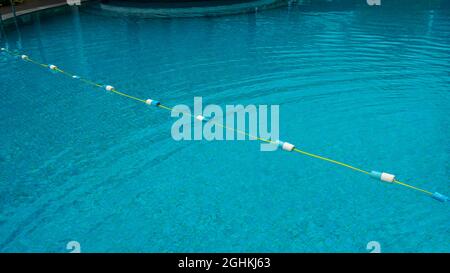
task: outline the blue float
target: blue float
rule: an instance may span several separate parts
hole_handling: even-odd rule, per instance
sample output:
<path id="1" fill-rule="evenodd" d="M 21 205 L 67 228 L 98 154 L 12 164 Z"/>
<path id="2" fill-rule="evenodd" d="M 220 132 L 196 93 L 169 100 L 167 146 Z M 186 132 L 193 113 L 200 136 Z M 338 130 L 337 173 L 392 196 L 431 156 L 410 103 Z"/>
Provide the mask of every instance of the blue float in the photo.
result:
<path id="1" fill-rule="evenodd" d="M 447 202 L 449 199 L 450 198 L 446 196 L 437 192 L 434 192 L 431 196 L 432 198 L 441 202 Z"/>
<path id="2" fill-rule="evenodd" d="M 371 171 L 369 175 L 373 178 L 379 180 L 381 180 L 381 172 L 375 171 Z"/>

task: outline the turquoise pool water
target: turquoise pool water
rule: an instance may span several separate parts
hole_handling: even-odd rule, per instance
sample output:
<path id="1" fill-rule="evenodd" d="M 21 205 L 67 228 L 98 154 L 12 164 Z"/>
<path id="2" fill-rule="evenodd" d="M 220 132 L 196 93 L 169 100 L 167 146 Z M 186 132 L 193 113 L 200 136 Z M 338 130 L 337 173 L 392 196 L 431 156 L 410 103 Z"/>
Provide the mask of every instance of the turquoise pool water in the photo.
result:
<path id="1" fill-rule="evenodd" d="M 83 252 L 360 252 L 365 252 L 368 241 L 379 241 L 382 252 L 450 252 L 450 206 L 400 186 L 383 184 L 356 172 L 315 159 L 286 152 L 260 152 L 256 141 L 174 141 L 169 134 L 173 121 L 168 112 L 146 107 L 3 54 L 0 58 L 0 129 L 0 252 L 65 252 L 68 241 L 79 241 Z M 96 81 L 107 83 L 138 97 L 155 97 L 168 105 L 185 104 L 192 105 L 194 96 L 202 96 L 205 104 L 280 104 L 281 138 L 296 144 L 300 148 L 369 169 L 395 173 L 399 179 L 429 190 L 449 194 L 450 8 L 424 5 L 387 5 L 379 7 L 351 6 L 306 7 L 294 5 L 259 13 L 226 17 L 165 20 L 108 17 L 96 12 L 70 10 L 50 18 L 36 16 L 27 24 L 7 28 L 0 45 L 16 49 L 42 62 L 52 63 Z"/>

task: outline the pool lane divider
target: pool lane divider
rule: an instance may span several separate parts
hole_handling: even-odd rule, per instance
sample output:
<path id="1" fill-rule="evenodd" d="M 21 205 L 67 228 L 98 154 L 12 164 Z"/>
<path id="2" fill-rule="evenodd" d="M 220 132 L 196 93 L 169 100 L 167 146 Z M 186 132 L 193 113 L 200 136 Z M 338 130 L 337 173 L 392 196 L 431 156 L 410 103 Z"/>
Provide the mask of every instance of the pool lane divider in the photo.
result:
<path id="1" fill-rule="evenodd" d="M 395 175 L 383 172 L 375 171 L 367 171 L 342 162 L 298 149 L 295 145 L 288 142 L 284 142 L 279 140 L 270 140 L 254 136 L 245 131 L 229 127 L 223 124 L 210 119 L 201 115 L 193 116 L 189 113 L 183 113 L 203 122 L 211 122 L 223 128 L 249 137 L 249 138 L 276 145 L 285 151 L 298 153 L 304 155 L 341 166 L 367 175 L 377 180 L 392 184 L 396 184 L 425 194 L 438 201 L 443 202 L 449 201 L 449 197 L 438 192 L 431 192 L 408 184 L 397 180 Z M 106 85 L 97 83 L 84 78 L 78 75 L 70 73 L 61 69 L 57 66 L 52 64 L 45 64 L 37 62 L 26 55 L 22 55 L 4 48 L 0 48 L 0 52 L 5 52 L 12 56 L 17 57 L 28 62 L 48 69 L 54 72 L 57 72 L 95 87 L 102 88 L 109 92 L 152 106 L 169 111 L 173 110 L 171 107 L 163 105 L 158 100 L 150 99 L 141 99 L 119 91 L 111 85 Z"/>

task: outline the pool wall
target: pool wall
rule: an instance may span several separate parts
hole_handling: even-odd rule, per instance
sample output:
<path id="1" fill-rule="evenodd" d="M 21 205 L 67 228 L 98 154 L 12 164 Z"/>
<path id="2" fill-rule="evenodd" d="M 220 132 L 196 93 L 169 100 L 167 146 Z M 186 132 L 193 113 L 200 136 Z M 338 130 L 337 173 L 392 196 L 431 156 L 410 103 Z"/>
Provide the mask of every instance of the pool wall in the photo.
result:
<path id="1" fill-rule="evenodd" d="M 235 2 L 228 4 L 205 5 L 189 7 L 184 6 L 180 7 L 172 8 L 157 6 L 156 7 L 137 5 L 134 6 L 130 4 L 124 5 L 118 5 L 111 2 L 111 4 L 95 0 L 94 1 L 82 0 L 82 6 L 88 6 L 92 12 L 99 12 L 104 15 L 113 16 L 130 16 L 144 18 L 160 18 L 183 17 L 195 17 L 218 16 L 257 12 L 262 10 L 284 6 L 293 1 L 285 0 L 259 0 Z M 61 13 L 71 7 L 64 2 L 23 10 L 17 10 L 16 15 L 17 23 L 24 23 L 31 22 L 33 14 L 38 13 L 43 16 Z M 0 22 L 3 27 L 14 25 L 16 21 L 12 12 L 1 14 L 1 18 Z"/>
<path id="2" fill-rule="evenodd" d="M 253 1 L 242 1 L 238 3 L 234 2 L 230 4 L 226 4 L 224 0 L 221 3 L 212 5 L 201 5 L 189 7 L 184 6 L 171 8 L 158 6 L 154 7 L 148 6 L 144 7 L 140 6 L 105 4 L 100 2 L 100 8 L 104 11 L 108 12 L 112 15 L 118 15 L 122 16 L 124 15 L 141 17 L 142 18 L 156 18 L 165 17 L 169 18 L 174 17 L 197 17 L 218 16 L 256 12 L 261 10 L 283 6 L 287 5 L 289 1 L 287 0 L 255 0 Z"/>

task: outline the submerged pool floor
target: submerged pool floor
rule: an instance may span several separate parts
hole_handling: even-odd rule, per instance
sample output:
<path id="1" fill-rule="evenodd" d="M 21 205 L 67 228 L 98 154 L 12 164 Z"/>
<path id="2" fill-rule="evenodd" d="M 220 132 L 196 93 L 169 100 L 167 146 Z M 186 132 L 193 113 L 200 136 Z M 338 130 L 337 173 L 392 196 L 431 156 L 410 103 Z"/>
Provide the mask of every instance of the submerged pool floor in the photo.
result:
<path id="1" fill-rule="evenodd" d="M 79 241 L 83 251 L 216 252 L 232 251 L 283 252 L 365 252 L 368 241 L 378 241 L 385 252 L 450 252 L 449 206 L 400 187 L 387 185 L 321 161 L 281 152 L 260 152 L 258 143 L 251 141 L 174 141 L 169 134 L 173 119 L 107 93 L 87 87 L 24 62 L 0 54 L 0 80 L 1 84 L 0 119 L 2 138 L 0 145 L 0 252 L 39 251 L 66 252 L 67 241 Z M 194 96 L 202 96 L 205 104 L 280 104 L 281 136 L 306 149 L 363 167 L 396 173 L 401 179 L 425 188 L 448 193 L 450 68 L 449 10 L 414 7 L 377 9 L 361 8 L 335 11 L 308 9 L 293 6 L 259 13 L 227 17 L 163 20 L 116 18 L 75 10 L 50 18 L 35 17 L 33 23 L 21 26 L 20 32 L 8 28 L 0 45 L 23 51 L 45 63 L 55 63 L 99 82 L 107 82 L 138 97 L 156 97 L 170 105 L 182 103 L 191 105 Z"/>

